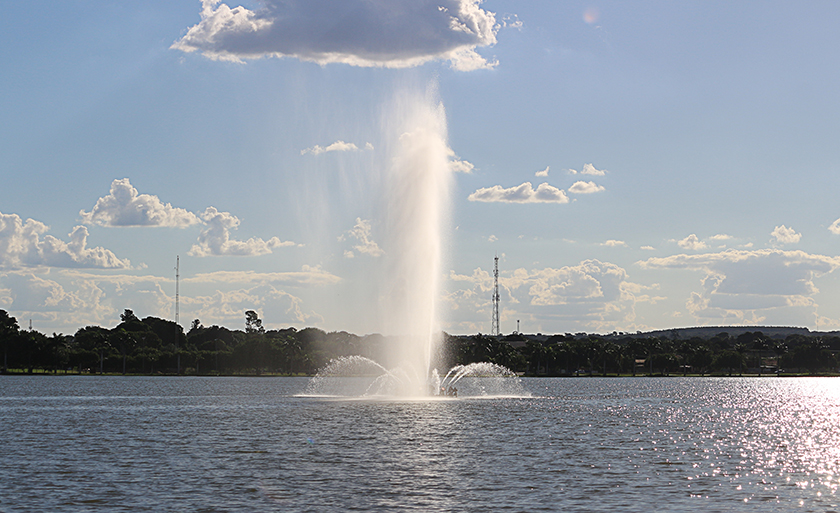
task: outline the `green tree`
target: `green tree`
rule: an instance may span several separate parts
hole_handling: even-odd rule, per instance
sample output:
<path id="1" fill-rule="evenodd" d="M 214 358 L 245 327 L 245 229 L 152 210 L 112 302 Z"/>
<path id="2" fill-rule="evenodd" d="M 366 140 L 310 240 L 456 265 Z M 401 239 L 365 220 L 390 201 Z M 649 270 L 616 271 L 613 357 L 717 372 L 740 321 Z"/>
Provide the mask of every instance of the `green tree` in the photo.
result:
<path id="1" fill-rule="evenodd" d="M 13 344 L 19 333 L 19 326 L 16 318 L 9 315 L 7 311 L 3 310 L 0 310 L 0 340 L 2 340 L 4 350 L 3 369 L 4 373 L 8 371 L 8 360 L 9 346 Z"/>
<path id="2" fill-rule="evenodd" d="M 264 333 L 264 328 L 262 325 L 262 320 L 258 316 L 257 312 L 253 310 L 249 310 L 245 312 L 246 324 L 246 333 Z"/>

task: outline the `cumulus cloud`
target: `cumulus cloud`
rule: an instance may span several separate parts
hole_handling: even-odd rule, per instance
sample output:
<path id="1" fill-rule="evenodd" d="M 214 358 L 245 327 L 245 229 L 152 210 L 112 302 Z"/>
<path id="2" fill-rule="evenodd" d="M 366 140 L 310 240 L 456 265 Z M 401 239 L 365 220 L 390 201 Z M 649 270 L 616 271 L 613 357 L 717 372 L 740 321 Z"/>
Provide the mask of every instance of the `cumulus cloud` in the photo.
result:
<path id="1" fill-rule="evenodd" d="M 587 164 L 584 164 L 583 168 L 580 174 L 599 176 L 603 176 L 608 172 L 605 170 L 599 170 L 594 167 L 591 163 Z M 573 175 L 579 173 L 574 169 L 569 169 L 568 172 Z"/>
<path id="2" fill-rule="evenodd" d="M 24 222 L 17 214 L 0 214 L 0 266 L 8 268 L 31 267 L 40 266 L 73 268 L 130 269 L 130 260 L 118 258 L 112 251 L 99 247 L 87 248 L 88 229 L 83 226 L 76 226 L 69 235 L 69 243 L 50 235 L 45 235 L 48 230 L 46 225 L 30 218 Z"/>
<path id="3" fill-rule="evenodd" d="M 795 232 L 794 228 L 789 228 L 784 225 L 776 226 L 774 230 L 771 232 L 771 236 L 775 239 L 775 242 L 782 244 L 787 244 L 798 243 L 801 238 L 801 234 Z"/>
<path id="4" fill-rule="evenodd" d="M 211 294 L 191 297 L 187 306 L 190 317 L 234 327 L 241 327 L 243 322 L 243 311 L 253 309 L 258 312 L 266 328 L 273 329 L 282 328 L 294 323 L 303 324 L 318 324 L 324 321 L 324 317 L 313 311 L 306 311 L 303 299 L 289 292 L 269 284 L 265 284 L 252 287 L 229 290 L 217 290 Z"/>
<path id="5" fill-rule="evenodd" d="M 140 317 L 151 316 L 171 318 L 175 292 L 174 277 L 127 274 L 103 274 L 71 269 L 46 270 L 42 269 L 25 270 L 0 270 L 0 305 L 19 318 L 33 319 L 36 329 L 47 333 L 52 331 L 70 333 L 85 325 L 115 326 L 119 321 L 119 315 L 128 306 Z M 340 278 L 316 266 L 303 266 L 299 271 L 264 273 L 245 271 L 217 272 L 183 276 L 180 300 L 182 319 L 200 318 L 205 325 L 217 324 L 241 329 L 243 311 L 254 308 L 260 311 L 267 327 L 298 323 L 322 322 L 323 318 L 315 312 L 305 308 L 303 301 L 289 290 L 328 286 L 341 282 Z"/>
<path id="6" fill-rule="evenodd" d="M 355 66 L 400 68 L 413 67 L 434 60 L 449 61 L 454 69 L 467 71 L 495 66 L 476 52 L 476 48 L 491 46 L 496 43 L 496 35 L 500 27 L 493 13 L 480 8 L 481 0 L 390 0 L 386 2 L 374 2 L 319 0 L 264 0 L 260 9 L 252 11 L 241 6 L 232 8 L 218 0 L 204 0 L 202 4 L 201 21 L 170 47 L 185 52 L 199 51 L 209 59 L 239 61 L 264 57 L 290 57 L 321 64 L 342 63 Z"/>
<path id="7" fill-rule="evenodd" d="M 549 166 L 547 166 L 544 170 L 538 171 L 535 174 L 536 177 L 547 177 L 549 173 Z"/>
<path id="8" fill-rule="evenodd" d="M 337 152 L 335 151 L 344 152 L 351 151 L 356 152 L 361 150 L 355 143 L 349 143 L 339 140 L 325 147 L 318 145 L 301 150 L 300 154 L 303 155 L 309 154 L 318 155 L 329 152 Z M 373 150 L 373 145 L 368 142 L 362 147 L 366 150 Z"/>
<path id="9" fill-rule="evenodd" d="M 591 163 L 587 164 L 584 164 L 581 174 L 588 175 L 603 176 L 608 172 L 605 170 L 599 170 L 594 167 Z"/>
<path id="10" fill-rule="evenodd" d="M 589 194 L 604 191 L 605 187 L 598 185 L 591 181 L 587 182 L 581 181 L 577 181 L 569 188 L 569 192 L 577 194 Z"/>
<path id="11" fill-rule="evenodd" d="M 535 190 L 530 182 L 526 182 L 518 186 L 505 189 L 499 185 L 488 188 L 482 188 L 477 190 L 468 197 L 468 201 L 515 203 L 568 203 L 569 199 L 563 190 L 554 187 L 546 183 L 542 183 Z"/>
<path id="12" fill-rule="evenodd" d="M 251 238 L 246 241 L 239 241 L 230 239 L 230 231 L 237 228 L 240 223 L 239 219 L 228 212 L 221 212 L 213 207 L 209 207 L 201 214 L 201 218 L 207 225 L 199 234 L 198 243 L 193 245 L 188 254 L 195 257 L 216 256 L 256 256 L 271 253 L 274 248 L 295 245 L 292 241 L 281 241 L 278 237 L 273 237 L 267 241 L 260 238 Z"/>
<path id="13" fill-rule="evenodd" d="M 370 221 L 359 218 L 357 218 L 356 223 L 352 229 L 346 232 L 338 239 L 343 241 L 351 237 L 359 243 L 352 248 L 361 253 L 376 257 L 382 256 L 384 252 L 372 238 L 371 233 L 372 229 Z M 354 258 L 355 254 L 349 250 L 344 253 L 345 258 Z"/>
<path id="14" fill-rule="evenodd" d="M 128 178 L 116 179 L 112 182 L 109 195 L 99 198 L 90 212 L 80 211 L 80 215 L 83 223 L 104 226 L 135 226 L 176 227 L 181 228 L 200 223 L 199 218 L 193 213 L 181 208 L 174 208 L 171 204 L 162 202 L 158 197 L 147 194 L 139 194 L 136 188 L 131 185 Z"/>
<path id="15" fill-rule="evenodd" d="M 687 302 L 687 308 L 696 317 L 736 323 L 760 322 L 764 318 L 759 312 L 774 309 L 776 318 L 794 311 L 800 312 L 796 322 L 804 322 L 802 315 L 813 316 L 817 305 L 811 297 L 818 292 L 813 279 L 840 268 L 840 258 L 806 253 L 802 251 L 784 251 L 775 249 L 753 250 L 727 250 L 719 253 L 696 255 L 676 255 L 659 258 L 652 258 L 639 262 L 640 266 L 647 269 L 674 269 L 697 270 L 705 272 L 701 291 L 694 291 Z"/>
<path id="16" fill-rule="evenodd" d="M 683 239 L 677 242 L 682 249 L 699 250 L 705 249 L 708 247 L 705 242 L 701 241 L 694 233 Z"/>
<path id="17" fill-rule="evenodd" d="M 579 329 L 596 330 L 614 326 L 618 323 L 630 323 L 635 318 L 634 305 L 636 301 L 633 291 L 642 288 L 632 286 L 624 269 L 614 264 L 592 260 L 586 260 L 577 265 L 558 268 L 550 268 L 527 270 L 522 268 L 500 273 L 499 284 L 503 304 L 507 305 L 508 317 L 528 319 L 531 325 L 546 321 L 554 322 L 561 320 L 567 325 Z M 444 298 L 455 322 L 465 325 L 466 321 L 457 319 L 468 312 L 489 313 L 493 278 L 490 273 L 481 269 L 475 269 L 471 275 L 461 275 L 451 272 L 449 278 L 450 286 L 454 288 Z M 520 304 L 531 305 L 523 309 Z"/>

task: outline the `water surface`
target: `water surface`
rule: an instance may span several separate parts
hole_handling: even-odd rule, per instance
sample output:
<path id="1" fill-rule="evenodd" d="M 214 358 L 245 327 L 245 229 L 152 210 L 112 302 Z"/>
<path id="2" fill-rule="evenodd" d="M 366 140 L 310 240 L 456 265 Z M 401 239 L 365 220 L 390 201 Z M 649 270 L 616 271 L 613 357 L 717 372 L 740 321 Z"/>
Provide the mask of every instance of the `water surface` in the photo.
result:
<path id="1" fill-rule="evenodd" d="M 309 381 L 297 378 L 57 377 L 0 376 L 0 432 L 2 436 L 0 511 L 456 511 L 637 511 L 653 509 L 665 511 L 838 511 L 840 476 L 840 379 L 725 378 L 523 379 L 533 397 L 436 400 L 355 400 L 300 397 Z"/>

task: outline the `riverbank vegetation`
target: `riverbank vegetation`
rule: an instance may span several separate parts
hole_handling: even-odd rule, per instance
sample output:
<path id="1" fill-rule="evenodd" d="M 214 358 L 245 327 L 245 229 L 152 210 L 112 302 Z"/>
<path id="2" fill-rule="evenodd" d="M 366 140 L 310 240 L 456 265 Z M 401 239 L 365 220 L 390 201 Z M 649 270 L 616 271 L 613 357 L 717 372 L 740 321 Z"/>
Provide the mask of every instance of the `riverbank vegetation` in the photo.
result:
<path id="1" fill-rule="evenodd" d="M 153 317 L 139 318 L 130 310 L 125 310 L 118 325 L 112 328 L 89 326 L 81 328 L 74 335 L 54 334 L 48 336 L 37 331 L 21 329 L 15 318 L 0 309 L 0 345 L 3 351 L 2 371 L 28 373 L 83 373 L 225 375 L 311 375 L 331 360 L 342 356 L 361 355 L 378 361 L 387 367 L 399 363 L 388 361 L 389 337 L 376 334 L 360 336 L 344 332 L 326 332 L 317 328 L 265 330 L 255 311 L 245 311 L 245 330 L 233 330 L 218 326 L 204 327 L 197 318 L 187 331 L 173 321 Z M 505 336 L 472 335 L 458 336 L 444 334 L 433 361 L 435 367 L 445 369 L 455 365 L 484 361 L 500 364 L 520 374 L 533 376 L 612 375 L 724 375 L 826 374 L 836 373 L 840 364 L 840 336 L 799 332 L 766 335 L 759 329 L 731 335 L 722 327 L 702 336 L 697 334 L 682 338 L 674 332 L 669 336 L 639 333 L 530 335 L 517 333 Z"/>

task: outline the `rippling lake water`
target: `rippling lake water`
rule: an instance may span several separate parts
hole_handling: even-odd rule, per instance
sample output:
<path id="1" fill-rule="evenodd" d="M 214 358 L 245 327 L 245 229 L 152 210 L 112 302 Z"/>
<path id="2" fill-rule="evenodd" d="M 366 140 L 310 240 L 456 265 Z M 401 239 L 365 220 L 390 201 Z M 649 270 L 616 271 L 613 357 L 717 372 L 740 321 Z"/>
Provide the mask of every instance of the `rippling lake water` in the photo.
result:
<path id="1" fill-rule="evenodd" d="M 531 397 L 418 400 L 329 399 L 300 396 L 309 380 L 301 378 L 189 378 L 0 376 L 0 511 L 188 511 L 192 512 L 263 511 L 586 511 L 840 511 L 840 378 L 633 378 L 523 379 Z"/>

